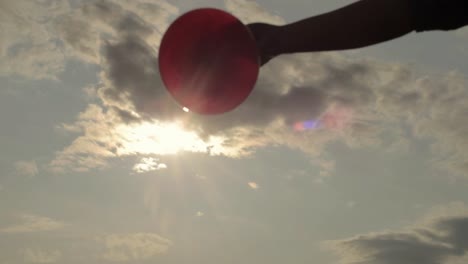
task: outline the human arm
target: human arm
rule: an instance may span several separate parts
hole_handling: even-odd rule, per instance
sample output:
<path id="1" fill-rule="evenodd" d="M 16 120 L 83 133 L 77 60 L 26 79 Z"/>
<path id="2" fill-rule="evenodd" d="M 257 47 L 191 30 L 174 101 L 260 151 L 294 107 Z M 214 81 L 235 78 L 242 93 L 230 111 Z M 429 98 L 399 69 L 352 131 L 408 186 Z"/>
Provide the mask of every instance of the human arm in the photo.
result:
<path id="1" fill-rule="evenodd" d="M 412 31 L 437 30 L 435 29 L 446 30 L 455 29 L 468 23 L 468 0 L 361 0 L 331 12 L 308 18 L 282 26 L 277 26 L 261 23 L 256 23 L 248 25 L 256 40 L 261 55 L 262 65 L 277 55 L 302 52 L 310 52 L 353 49 L 372 45 L 400 37 Z"/>

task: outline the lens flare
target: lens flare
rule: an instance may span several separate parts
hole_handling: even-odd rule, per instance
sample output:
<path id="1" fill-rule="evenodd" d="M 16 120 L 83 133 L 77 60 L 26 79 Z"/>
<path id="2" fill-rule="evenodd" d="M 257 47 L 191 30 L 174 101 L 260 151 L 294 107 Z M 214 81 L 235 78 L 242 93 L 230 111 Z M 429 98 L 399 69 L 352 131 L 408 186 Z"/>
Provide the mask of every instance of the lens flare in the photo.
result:
<path id="1" fill-rule="evenodd" d="M 296 122 L 294 125 L 294 130 L 299 132 L 309 130 L 314 130 L 322 128 L 330 130 L 340 130 L 344 129 L 350 125 L 353 121 L 354 111 L 348 107 L 332 105 L 317 119 L 314 119 L 303 121 Z"/>
<path id="2" fill-rule="evenodd" d="M 311 130 L 319 128 L 320 124 L 321 123 L 317 120 L 309 120 L 301 122 L 297 122 L 294 124 L 294 128 L 296 131 L 300 131 Z"/>

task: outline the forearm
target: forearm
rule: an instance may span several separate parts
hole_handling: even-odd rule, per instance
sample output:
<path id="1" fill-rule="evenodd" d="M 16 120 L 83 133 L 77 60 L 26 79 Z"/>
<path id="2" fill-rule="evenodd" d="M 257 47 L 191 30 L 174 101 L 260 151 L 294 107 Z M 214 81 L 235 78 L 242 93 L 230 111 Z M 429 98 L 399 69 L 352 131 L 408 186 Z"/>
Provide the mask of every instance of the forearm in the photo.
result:
<path id="1" fill-rule="evenodd" d="M 337 10 L 317 16 L 286 25 L 279 28 L 279 34 L 277 50 L 272 52 L 279 54 L 285 54 L 290 53 L 353 49 L 371 45 L 399 37 L 408 33 L 415 29 L 411 20 L 411 13 L 408 0 L 362 0 Z"/>

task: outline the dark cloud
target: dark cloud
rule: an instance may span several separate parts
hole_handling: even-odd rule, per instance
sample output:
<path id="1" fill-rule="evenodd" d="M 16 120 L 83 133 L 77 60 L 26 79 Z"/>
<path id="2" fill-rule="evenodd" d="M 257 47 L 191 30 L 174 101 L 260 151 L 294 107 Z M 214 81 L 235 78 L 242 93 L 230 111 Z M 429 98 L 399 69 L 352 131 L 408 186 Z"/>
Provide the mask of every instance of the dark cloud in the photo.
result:
<path id="1" fill-rule="evenodd" d="M 122 5 L 108 1 L 96 1 L 86 4 L 80 9 L 82 13 L 75 15 L 83 19 L 77 24 L 64 25 L 65 31 L 72 32 L 79 26 L 80 35 L 91 35 L 82 31 L 87 29 L 79 25 L 85 21 L 101 27 L 101 46 L 93 49 L 100 52 L 100 64 L 103 70 L 101 75 L 104 85 L 98 93 L 105 104 L 121 116 L 123 121 L 130 122 L 138 121 L 136 115 L 148 120 L 148 114 L 153 118 L 165 119 L 173 117 L 168 108 L 173 111 L 175 106 L 168 96 L 163 87 L 159 74 L 157 58 L 157 42 L 152 41 L 154 36 L 161 37 L 159 32 L 164 25 L 156 25 L 145 20 L 133 7 Z M 65 38 L 71 46 L 82 50 L 82 39 L 72 38 Z M 159 12 L 164 11 L 165 4 L 158 5 L 147 3 L 136 3 L 135 6 L 154 9 L 154 6 L 159 6 Z"/>
<path id="2" fill-rule="evenodd" d="M 295 122 L 318 118 L 332 103 L 356 108 L 369 102 L 373 95 L 370 84 L 357 80 L 362 76 L 368 75 L 370 70 L 366 65 L 347 65 L 341 62 L 342 70 L 327 64 L 327 56 L 311 56 L 307 58 L 319 63 L 323 62 L 322 69 L 326 74 L 317 80 L 310 80 L 313 75 L 305 72 L 312 67 L 303 66 L 303 61 L 294 58 L 281 58 L 275 63 L 283 65 L 295 72 L 299 72 L 306 80 L 301 82 L 291 81 L 286 78 L 277 77 L 285 74 L 275 72 L 282 69 L 269 69 L 270 71 L 262 74 L 254 90 L 246 101 L 235 110 L 224 115 L 206 118 L 198 116 L 195 117 L 195 124 L 203 124 L 202 131 L 209 133 L 216 133 L 237 127 L 257 127 L 262 128 L 268 126 L 274 122 L 280 120 L 284 121 L 285 125 L 292 127 Z"/>
<path id="3" fill-rule="evenodd" d="M 468 253 L 468 217 L 453 217 L 455 218 L 444 219 L 438 222 L 436 226 L 438 229 L 447 234 L 445 238 L 445 241 L 453 246 L 454 251 L 458 254 L 462 255 Z"/>
<path id="4" fill-rule="evenodd" d="M 110 85 L 103 94 L 106 100 L 115 101 L 121 105 L 126 103 L 128 99 L 136 111 L 141 114 L 145 114 L 153 116 L 159 119 L 166 119 L 171 116 L 170 112 L 166 112 L 167 108 L 172 102 L 168 96 L 167 92 L 162 88 L 163 85 L 159 77 L 158 64 L 157 58 L 153 49 L 137 36 L 131 35 L 120 42 L 115 44 L 108 44 L 105 48 L 105 57 L 108 67 L 106 74 Z"/>
<path id="5" fill-rule="evenodd" d="M 367 264 L 412 264 L 416 263 L 433 264 L 443 264 L 456 257 L 464 257 L 468 251 L 468 216 L 454 216 L 452 217 L 446 217 L 435 220 L 430 226 L 422 228 L 414 228 L 408 231 L 398 232 L 389 232 L 357 236 L 346 240 L 335 241 L 328 243 L 336 252 L 342 256 L 343 263 Z"/>

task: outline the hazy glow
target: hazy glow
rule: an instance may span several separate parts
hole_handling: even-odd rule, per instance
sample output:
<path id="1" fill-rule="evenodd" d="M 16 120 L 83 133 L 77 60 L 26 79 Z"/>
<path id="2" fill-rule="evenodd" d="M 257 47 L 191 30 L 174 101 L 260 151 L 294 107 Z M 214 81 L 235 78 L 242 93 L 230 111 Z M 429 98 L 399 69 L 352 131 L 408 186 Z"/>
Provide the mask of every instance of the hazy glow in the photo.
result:
<path id="1" fill-rule="evenodd" d="M 189 112 L 190 112 L 189 108 L 185 107 L 183 107 L 183 111 L 188 113 Z"/>

